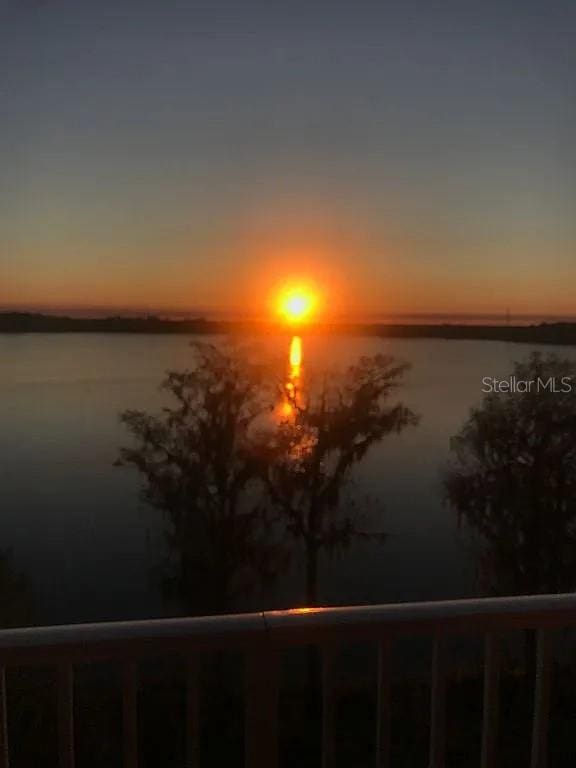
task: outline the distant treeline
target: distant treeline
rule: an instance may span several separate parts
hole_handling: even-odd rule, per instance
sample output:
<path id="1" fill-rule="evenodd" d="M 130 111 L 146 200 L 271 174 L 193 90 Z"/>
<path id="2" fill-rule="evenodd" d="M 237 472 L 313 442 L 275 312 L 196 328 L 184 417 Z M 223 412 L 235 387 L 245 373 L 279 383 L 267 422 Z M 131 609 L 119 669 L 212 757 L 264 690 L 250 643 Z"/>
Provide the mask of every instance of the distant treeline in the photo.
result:
<path id="1" fill-rule="evenodd" d="M 220 321 L 197 318 L 182 320 L 163 319 L 154 316 L 134 317 L 77 318 L 47 315 L 38 313 L 0 312 L 0 333 L 125 333 L 148 334 L 211 334 L 215 335 L 244 334 L 263 334 L 286 330 L 275 324 L 252 321 Z M 315 330 L 336 335 L 377 336 L 396 338 L 423 338 L 504 341 L 537 344 L 576 345 L 576 323 L 544 323 L 536 325 L 512 326 L 449 324 L 423 324 L 335 323 L 315 326 Z"/>
<path id="2" fill-rule="evenodd" d="M 99 318 L 79 318 L 49 315 L 37 313 L 7 312 L 0 314 L 0 332 L 27 333 L 181 333 L 210 333 L 219 331 L 214 329 L 214 324 L 200 318 L 181 321 L 162 319 L 154 316 L 138 317 L 126 317 L 118 316 Z"/>

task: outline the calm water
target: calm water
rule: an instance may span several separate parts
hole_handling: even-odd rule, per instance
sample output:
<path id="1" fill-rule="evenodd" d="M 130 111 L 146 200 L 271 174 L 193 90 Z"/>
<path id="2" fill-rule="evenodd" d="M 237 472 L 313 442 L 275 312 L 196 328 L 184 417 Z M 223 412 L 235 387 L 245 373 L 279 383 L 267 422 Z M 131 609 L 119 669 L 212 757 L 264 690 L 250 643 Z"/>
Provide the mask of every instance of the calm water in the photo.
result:
<path id="1" fill-rule="evenodd" d="M 39 622 L 83 621 L 163 615 L 163 609 L 151 573 L 158 560 L 158 514 L 138 502 L 138 477 L 131 471 L 112 467 L 119 447 L 128 441 L 117 416 L 124 408 L 159 409 L 163 399 L 157 388 L 165 370 L 190 365 L 189 337 L 68 335 L 0 336 L 0 482 L 1 486 L 0 547 L 12 551 L 17 568 L 29 577 L 39 598 Z M 448 454 L 450 437 L 459 430 L 471 406 L 481 401 L 482 376 L 508 376 L 513 362 L 529 354 L 530 347 L 504 343 L 425 340 L 346 339 L 326 341 L 305 337 L 305 359 L 324 364 L 345 364 L 364 354 L 388 351 L 413 364 L 401 398 L 422 417 L 419 426 L 389 440 L 373 450 L 356 473 L 356 491 L 374 497 L 373 526 L 390 534 L 386 545 L 361 544 L 321 567 L 321 593 L 324 604 L 397 601 L 466 596 L 474 593 L 474 567 L 463 534 L 458 531 L 454 515 L 441 503 L 439 471 Z M 286 606 L 302 603 L 302 574 L 296 558 L 292 570 L 265 599 L 268 606 Z M 286 338 L 266 341 L 279 354 L 285 354 Z"/>

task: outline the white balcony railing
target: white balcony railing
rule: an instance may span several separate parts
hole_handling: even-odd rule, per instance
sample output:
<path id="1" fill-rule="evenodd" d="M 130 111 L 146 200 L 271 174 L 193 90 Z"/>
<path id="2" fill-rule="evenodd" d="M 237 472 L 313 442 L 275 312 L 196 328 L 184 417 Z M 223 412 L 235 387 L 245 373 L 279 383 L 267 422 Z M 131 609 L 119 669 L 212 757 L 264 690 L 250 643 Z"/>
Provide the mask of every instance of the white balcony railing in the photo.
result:
<path id="1" fill-rule="evenodd" d="M 550 630 L 576 625 L 576 595 L 559 595 L 335 608 L 301 609 L 225 616 L 20 629 L 0 631 L 0 768 L 10 766 L 7 720 L 6 669 L 13 666 L 50 665 L 57 667 L 59 768 L 74 768 L 74 665 L 112 659 L 122 665 L 124 767 L 138 767 L 138 660 L 165 654 L 184 656 L 188 663 L 187 690 L 187 766 L 198 766 L 198 657 L 203 650 L 233 649 L 243 652 L 245 659 L 245 768 L 275 768 L 278 763 L 278 674 L 282 651 L 290 647 L 316 645 L 320 650 L 322 662 L 322 766 L 332 768 L 335 760 L 335 690 L 332 667 L 340 645 L 361 640 L 379 644 L 377 740 L 377 767 L 390 766 L 391 648 L 404 635 L 424 634 L 435 638 L 432 668 L 429 768 L 442 768 L 445 763 L 446 662 L 445 639 L 450 635 L 466 633 L 485 637 L 484 698 L 481 768 L 493 768 L 496 764 L 499 690 L 499 634 L 508 630 L 538 629 L 536 677 L 533 710 L 531 768 L 545 768 L 550 704 L 551 655 Z"/>

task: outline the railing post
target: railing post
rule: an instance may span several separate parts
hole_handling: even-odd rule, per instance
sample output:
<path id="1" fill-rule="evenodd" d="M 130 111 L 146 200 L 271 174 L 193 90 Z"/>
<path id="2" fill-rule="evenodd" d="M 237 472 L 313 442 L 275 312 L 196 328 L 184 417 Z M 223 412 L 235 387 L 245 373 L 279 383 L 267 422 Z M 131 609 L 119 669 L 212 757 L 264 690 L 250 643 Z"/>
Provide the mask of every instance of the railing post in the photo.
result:
<path id="1" fill-rule="evenodd" d="M 436 635 L 434 642 L 430 707 L 431 705 L 430 724 L 430 745 L 429 768 L 444 768 L 445 764 L 446 736 L 446 654 L 445 639 L 440 635 Z"/>
<path id="2" fill-rule="evenodd" d="M 391 710 L 391 640 L 387 638 L 380 642 L 378 649 L 377 708 L 376 764 L 376 768 L 390 768 L 390 732 Z"/>
<path id="3" fill-rule="evenodd" d="M 124 756 L 124 768 L 138 768 L 138 693 L 137 666 L 135 662 L 128 662 L 124 664 L 122 677 L 123 695 L 123 734 Z"/>
<path id="4" fill-rule="evenodd" d="M 7 719 L 7 702 L 6 679 L 6 673 L 3 667 L 0 670 L 0 768 L 9 768 L 10 761 L 9 756 L 8 726 Z"/>
<path id="5" fill-rule="evenodd" d="M 336 733 L 336 697 L 335 674 L 335 664 L 337 656 L 337 649 L 333 644 L 325 646 L 321 650 L 322 678 L 322 768 L 334 768 L 336 751 L 335 745 Z"/>
<path id="6" fill-rule="evenodd" d="M 199 720 L 200 716 L 199 707 L 199 671 L 198 658 L 195 656 L 188 659 L 186 673 L 186 764 L 187 768 L 198 768 L 199 764 Z"/>
<path id="7" fill-rule="evenodd" d="M 546 768 L 548 760 L 548 731 L 550 708 L 552 660 L 552 635 L 550 631 L 541 629 L 538 633 L 536 672 L 534 703 L 534 712 L 532 742 L 531 768 Z"/>
<path id="8" fill-rule="evenodd" d="M 501 640 L 499 636 L 491 634 L 486 636 L 485 641 L 484 666 L 483 721 L 483 727 L 481 761 L 481 768 L 496 768 L 497 761 L 498 743 L 500 692 L 500 662 Z"/>
<path id="9" fill-rule="evenodd" d="M 57 700 L 58 722 L 59 762 L 59 768 L 75 768 L 74 722 L 73 669 L 70 664 L 59 668 L 57 672 Z"/>
<path id="10" fill-rule="evenodd" d="M 268 648 L 252 651 L 246 656 L 245 665 L 245 768 L 277 768 L 279 747 L 278 738 L 278 712 L 279 660 L 277 651 Z"/>

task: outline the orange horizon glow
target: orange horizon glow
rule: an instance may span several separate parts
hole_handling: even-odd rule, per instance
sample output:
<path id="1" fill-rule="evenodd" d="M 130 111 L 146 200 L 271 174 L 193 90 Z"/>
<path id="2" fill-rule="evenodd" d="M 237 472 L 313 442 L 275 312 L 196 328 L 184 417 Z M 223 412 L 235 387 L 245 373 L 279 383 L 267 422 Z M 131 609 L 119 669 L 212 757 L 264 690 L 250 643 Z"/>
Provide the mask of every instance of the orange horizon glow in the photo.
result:
<path id="1" fill-rule="evenodd" d="M 318 232 L 315 227 L 282 222 L 272 233 L 260 224 L 248 238 L 235 229 L 232 255 L 219 243 L 205 256 L 191 256 L 195 251 L 190 242 L 173 244 L 173 268 L 160 272 L 150 248 L 137 254 L 128 249 L 124 259 L 114 258 L 103 248 L 90 248 L 82 260 L 64 265 L 63 248 L 51 243 L 35 252 L 19 254 L 27 269 L 0 266 L 0 308 L 5 311 L 45 311 L 52 313 L 92 315 L 133 313 L 171 315 L 183 314 L 214 315 L 268 322 L 274 320 L 290 326 L 347 321 L 365 322 L 397 315 L 492 315 L 503 318 L 509 307 L 511 316 L 572 316 L 576 314 L 572 287 L 576 266 L 571 267 L 562 281 L 554 270 L 542 275 L 535 267 L 519 275 L 513 270 L 502 271 L 500 264 L 505 262 L 491 254 L 480 260 L 473 279 L 440 261 L 414 260 L 405 245 L 387 232 L 381 243 L 373 243 L 351 233 Z M 313 302 L 293 297 L 281 313 L 280 298 L 298 291 L 313 297 Z M 54 269 L 41 268 L 44 263 L 52 263 Z M 137 267 L 139 280 L 133 279 Z"/>
<path id="2" fill-rule="evenodd" d="M 305 321 L 320 325 L 341 320 L 361 321 L 376 316 L 436 314 L 448 317 L 456 314 L 504 316 L 509 307 L 511 315 L 568 316 L 576 314 L 573 292 L 576 264 L 562 263 L 562 270 L 542 270 L 543 244 L 519 234 L 517 240 L 501 243 L 469 241 L 475 267 L 471 276 L 469 259 L 462 257 L 462 242 L 440 250 L 434 239 L 424 238 L 422 232 L 405 233 L 390 220 L 374 231 L 344 207 L 333 207 L 329 200 L 306 199 L 300 189 L 295 199 L 262 201 L 232 220 L 221 234 L 193 235 L 185 232 L 168 241 L 157 233 L 142 241 L 137 233 L 121 230 L 96 239 L 86 238 L 77 244 L 62 230 L 45 237 L 43 229 L 32 230 L 14 252 L 14 260 L 0 263 L 0 308 L 7 310 L 121 314 L 125 313 L 231 315 L 235 318 L 287 322 L 287 315 L 279 313 L 279 297 L 288 291 L 302 288 L 314 295 L 314 306 Z M 292 320 L 306 314 L 306 303 L 295 299 L 289 314 Z M 506 268 L 507 263 L 521 258 L 523 270 Z"/>
<path id="3" fill-rule="evenodd" d="M 5 311 L 32 311 L 90 316 L 105 314 L 179 314 L 224 315 L 266 321 L 275 320 L 292 325 L 348 320 L 368 321 L 373 316 L 436 314 L 449 318 L 456 315 L 504 317 L 508 308 L 512 317 L 531 316 L 569 317 L 576 314 L 570 278 L 559 282 L 555 272 L 545 275 L 523 274 L 521 283 L 513 271 L 495 280 L 490 269 L 479 271 L 472 285 L 464 276 L 451 273 L 429 264 L 400 265 L 399 258 L 390 253 L 375 269 L 367 271 L 359 254 L 352 268 L 352 254 L 347 258 L 334 247 L 333 252 L 297 252 L 269 249 L 273 253 L 249 255 L 233 281 L 226 271 L 202 269 L 197 272 L 187 263 L 178 271 L 157 276 L 150 265 L 143 266 L 136 282 L 125 267 L 115 264 L 100 272 L 70 268 L 45 272 L 39 269 L 28 279 L 13 280 L 0 269 L 0 310 Z M 311 306 L 297 297 L 281 312 L 280 297 L 301 288 L 315 298 Z"/>

